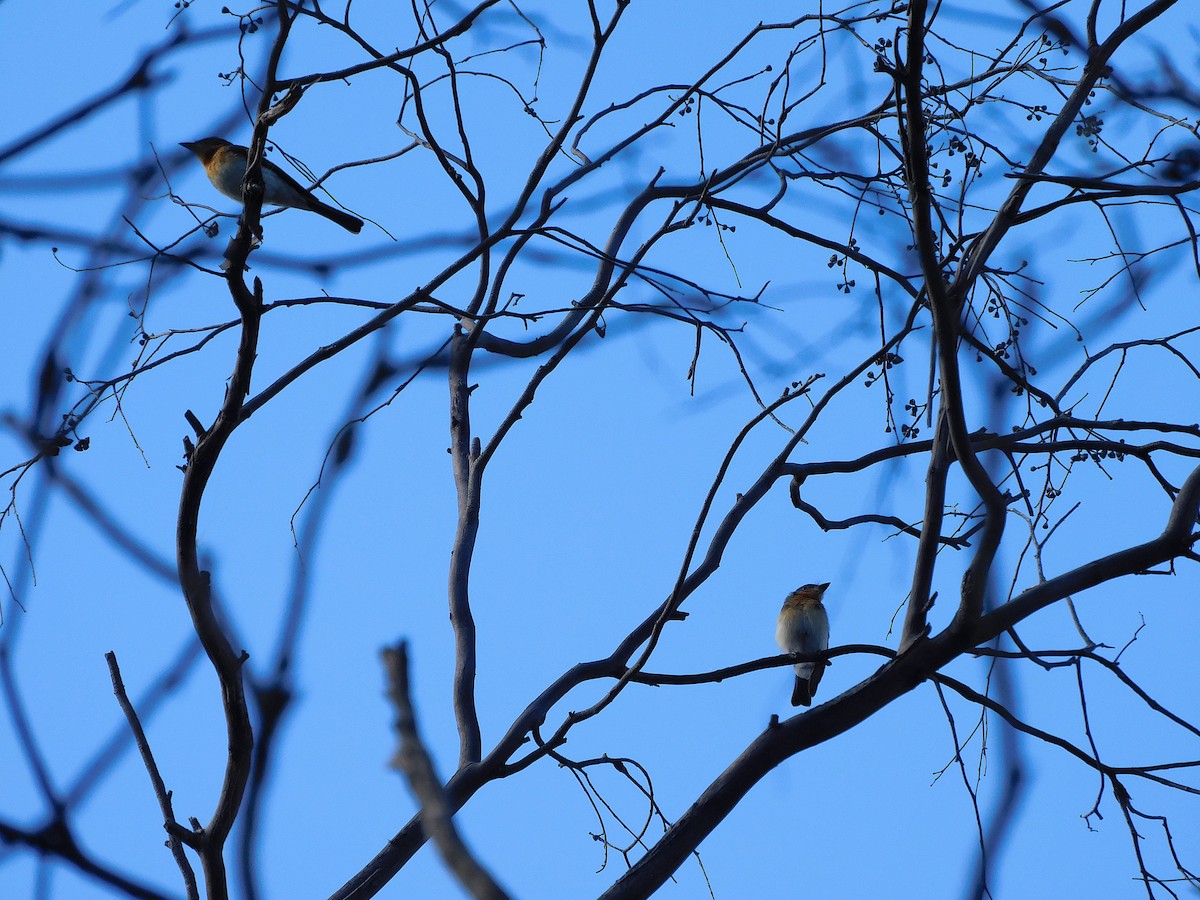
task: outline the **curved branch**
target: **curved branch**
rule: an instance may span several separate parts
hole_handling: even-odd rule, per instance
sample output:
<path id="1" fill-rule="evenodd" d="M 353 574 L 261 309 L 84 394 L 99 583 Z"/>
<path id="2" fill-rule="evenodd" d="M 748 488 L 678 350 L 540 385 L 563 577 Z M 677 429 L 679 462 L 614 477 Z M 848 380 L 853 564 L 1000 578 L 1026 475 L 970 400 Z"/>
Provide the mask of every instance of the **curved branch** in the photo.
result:
<path id="1" fill-rule="evenodd" d="M 225 445 L 242 420 L 242 404 L 248 394 L 257 353 L 262 305 L 262 283 L 255 279 L 253 292 L 246 285 L 242 274 L 259 226 L 263 194 L 260 157 L 268 126 L 262 117 L 270 107 L 276 70 L 290 27 L 289 4 L 284 0 L 279 3 L 279 32 L 272 47 L 244 189 L 245 204 L 241 223 L 227 253 L 226 282 L 243 319 L 236 359 L 219 414 L 209 429 L 196 428 L 196 443 L 189 456 L 182 487 L 176 530 L 176 553 L 180 584 L 196 632 L 220 682 L 228 748 L 221 793 L 209 823 L 195 840 L 205 876 L 207 896 L 213 900 L 225 900 L 229 894 L 223 848 L 238 814 L 250 773 L 253 737 L 241 668 L 246 654 L 234 650 L 213 603 L 209 573 L 201 568 L 197 547 L 200 509 L 205 491 Z M 187 415 L 194 427 L 199 423 L 189 410 Z"/>
<path id="2" fill-rule="evenodd" d="M 1200 504 L 1200 466 L 1188 478 L 1175 501 L 1163 532 L 1156 539 L 1086 564 L 1032 588 L 976 622 L 968 634 L 951 628 L 914 646 L 855 687 L 809 711 L 766 729 L 701 795 L 693 805 L 643 858 L 631 867 L 602 897 L 610 900 L 651 896 L 765 775 L 789 757 L 847 731 L 933 675 L 954 658 L 993 639 L 1018 622 L 1055 601 L 1124 574 L 1132 574 L 1190 552 Z"/>

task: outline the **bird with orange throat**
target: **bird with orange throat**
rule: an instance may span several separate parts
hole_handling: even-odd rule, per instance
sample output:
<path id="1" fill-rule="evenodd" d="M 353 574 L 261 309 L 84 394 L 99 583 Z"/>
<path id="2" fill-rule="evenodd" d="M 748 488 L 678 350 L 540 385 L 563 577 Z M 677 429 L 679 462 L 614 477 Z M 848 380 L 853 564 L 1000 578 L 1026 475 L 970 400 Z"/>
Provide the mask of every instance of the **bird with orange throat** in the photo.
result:
<path id="1" fill-rule="evenodd" d="M 264 185 L 264 204 L 308 210 L 324 217 L 353 233 L 359 233 L 364 223 L 361 219 L 321 201 L 278 166 L 264 158 L 261 169 Z M 209 137 L 195 142 L 185 142 L 180 145 L 195 154 L 203 165 L 210 181 L 222 195 L 241 202 L 243 198 L 242 184 L 247 169 L 248 149 L 221 138 Z"/>
<path id="2" fill-rule="evenodd" d="M 827 612 L 822 603 L 823 596 L 830 583 L 807 583 L 790 593 L 785 600 L 777 622 L 776 640 L 783 653 L 814 654 L 827 650 L 829 645 L 829 626 Z M 792 706 L 810 706 L 826 665 L 824 661 L 795 663 L 794 667 L 795 679 L 791 701 Z"/>

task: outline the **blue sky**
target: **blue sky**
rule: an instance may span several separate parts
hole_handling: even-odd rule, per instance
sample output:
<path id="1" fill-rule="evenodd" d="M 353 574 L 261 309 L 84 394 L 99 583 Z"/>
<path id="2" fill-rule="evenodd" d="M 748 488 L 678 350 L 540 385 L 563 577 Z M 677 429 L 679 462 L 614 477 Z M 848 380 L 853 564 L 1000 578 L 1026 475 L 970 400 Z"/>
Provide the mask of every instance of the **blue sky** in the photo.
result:
<path id="1" fill-rule="evenodd" d="M 380 647 L 408 639 L 421 727 L 444 777 L 456 763 L 445 579 L 455 524 L 444 369 L 433 365 L 359 427 L 352 466 L 323 489 L 319 544 L 300 562 L 295 545 L 326 453 L 380 354 L 396 365 L 395 388 L 447 337 L 451 319 L 415 312 L 299 379 L 240 429 L 227 447 L 205 499 L 199 540 L 252 673 L 271 665 L 293 574 L 302 565 L 309 593 L 294 673 L 296 693 L 263 812 L 260 880 L 265 898 L 327 896 L 362 866 L 415 811 L 407 786 L 386 764 L 396 746 L 378 656 Z M 178 239 L 201 267 L 216 268 L 235 219 L 208 241 L 159 173 L 132 195 L 121 169 L 156 149 L 178 197 L 233 214 L 176 144 L 213 134 L 249 138 L 238 89 L 218 76 L 239 66 L 236 22 L 208 1 L 185 8 L 129 2 L 53 16 L 43 4 L 0 4 L 9 135 L 25 135 L 127 76 L 137 54 L 186 28 L 224 30 L 153 68 L 163 88 L 125 99 L 0 163 L 2 470 L 29 455 L 11 422 L 27 415 L 45 340 L 63 326 L 65 363 L 83 380 L 127 372 L 138 351 L 132 308 L 168 353 L 236 314 L 221 280 L 209 273 L 150 264 L 134 228 L 160 247 Z M 672 590 L 702 500 L 734 435 L 758 410 L 727 348 L 707 335 L 691 386 L 695 331 L 664 319 L 614 312 L 544 384 L 489 468 L 471 590 L 480 636 L 478 697 L 486 751 L 537 692 L 578 660 L 601 657 Z M 943 709 L 927 683 L 850 732 L 778 766 L 723 823 L 661 896 L 718 896 L 963 896 L 978 840 Z M 66 792 L 107 736 L 124 730 L 102 655 L 114 650 L 135 701 L 189 642 L 190 624 L 176 584 L 135 564 L 35 469 L 15 489 L 29 551 L 12 515 L 0 531 L 0 559 L 24 607 L 6 601 L 0 635 L 54 785 Z M 824 533 L 791 506 L 784 481 L 745 519 L 715 575 L 694 594 L 647 669 L 694 673 L 774 654 L 774 618 L 787 591 L 806 581 L 826 581 L 833 642 L 896 645 L 916 542 L 878 527 Z M 742 220 L 734 232 L 698 226 L 669 240 L 647 261 L 729 294 L 763 297 L 712 313 L 732 329 L 764 399 L 819 371 L 832 383 L 877 343 L 879 312 L 865 271 L 847 295 L 822 251 Z M 395 303 L 461 253 L 473 221 L 431 154 L 418 147 L 388 162 L 340 170 L 325 183 L 337 200 L 371 222 L 358 237 L 294 210 L 267 218 L 265 245 L 250 261 L 270 300 L 328 295 Z M 91 447 L 57 462 L 170 569 L 187 409 L 207 423 L 218 409 L 237 346 L 231 330 L 192 354 L 144 374 L 82 427 Z M 1145 270 L 1141 308 L 1120 279 L 1091 299 L 1083 293 L 1108 277 L 1105 222 L 1081 212 L 1018 231 L 999 251 L 1002 263 L 1034 262 L 1028 290 L 1079 328 L 1034 319 L 1022 347 L 1052 385 L 1109 342 L 1163 335 L 1196 323 L 1186 248 L 1158 255 Z M 664 814 L 676 819 L 774 715 L 790 715 L 788 670 L 772 669 L 713 685 L 629 688 L 609 711 L 575 731 L 563 751 L 574 757 L 631 756 L 649 769 Z M 1099 779 L 1058 749 L 1021 739 L 1025 792 L 993 879 L 993 896 L 1142 896 L 1128 833 L 1111 801 L 1087 824 Z M 623 871 L 617 855 L 604 862 L 592 808 L 569 773 L 546 760 L 479 793 L 456 820 L 476 853 L 516 897 L 596 896 Z M 472 63 L 510 78 L 525 100 L 496 79 L 469 79 L 463 107 L 496 220 L 508 209 L 546 134 L 521 106 L 534 96 L 545 121 L 560 117 L 587 50 L 586 6 L 526 8 L 548 41 L 544 60 L 529 45 Z M 1200 624 L 1194 571 L 1184 562 L 1175 577 L 1130 577 L 1075 598 L 1091 635 L 1118 648 L 1138 633 L 1122 664 L 1148 691 L 1185 719 L 1200 717 L 1189 638 Z M 690 83 L 778 4 L 633 3 L 599 74 L 587 115 L 655 83 Z M 400 79 L 375 72 L 312 89 L 270 135 L 315 171 L 402 150 Z M 79 835 L 95 857 L 171 896 L 183 896 L 145 770 L 129 750 L 78 810 Z M 203 661 L 145 727 L 179 815 L 207 821 L 218 793 L 226 746 L 216 682 Z M 1083 502 L 1045 554 L 1050 574 L 1159 533 L 1170 505 L 1145 472 L 1128 461 L 1110 472 L 1079 465 L 1064 503 Z M 662 166 L 671 182 L 697 177 L 695 112 L 572 188 L 560 222 L 600 245 L 617 212 Z M 1094 736 L 1110 762 L 1129 764 L 1196 758 L 1196 740 L 1164 728 L 1096 669 L 1084 669 Z M 317 303 L 275 310 L 264 319 L 254 390 L 372 315 L 348 304 Z M 1132 353 L 1103 415 L 1193 422 L 1198 384 L 1166 352 Z M 839 519 L 876 507 L 919 520 L 924 458 L 878 472 L 813 480 L 804 496 Z M 823 417 L 793 460 L 846 459 L 887 444 L 881 385 L 854 388 Z M 585 294 L 595 273 L 588 259 L 544 241 L 507 278 L 522 311 L 558 310 Z M 847 117 L 878 103 L 885 89 L 852 41 L 831 42 L 826 88 L 801 107 L 805 123 Z M 1073 672 L 1012 665 L 1023 719 L 1084 743 Z M 77 898 L 112 896 L 92 879 L 0 846 L 0 895 Z M 472 424 L 486 441 L 543 359 L 508 362 L 479 354 Z M 0 719 L 0 757 L 7 761 L 0 820 L 34 828 L 47 810 L 9 718 Z M 289 76 L 354 64 L 362 54 L 327 28 L 299 27 L 281 68 Z M 790 436 L 764 424 L 735 459 L 702 539 Z M 811 184 L 780 207 L 812 230 L 845 238 L 854 204 Z M 1006 792 L 1004 726 L 992 720 L 984 760 L 975 735 L 966 760 L 986 815 Z M 1153 247 L 1177 236 L 1179 221 L 1165 208 L 1114 210 L 1111 229 L 1136 246 Z M 426 847 L 380 896 L 458 896 L 431 847 Z M 1168 816 L 1184 854 L 1200 839 L 1193 803 L 1133 781 L 1138 808 Z M 987 366 L 969 367 L 968 422 L 998 429 L 1019 418 L 1019 400 L 990 401 Z M 868 214 L 854 225 L 860 244 L 898 267 L 914 267 L 895 217 Z M 747 134 L 701 106 L 706 172 L 748 152 Z M 992 20 L 946 11 L 946 33 L 990 49 L 1020 15 L 1000 3 Z M 416 39 L 404 11 L 355 5 L 358 27 L 387 49 Z M 1079 643 L 1065 610 L 1054 606 L 1021 628 L 1036 647 L 1066 649 Z M 529 39 L 529 28 L 502 7 L 456 57 Z M 1196 47 L 1182 4 L 1149 32 L 1183 66 L 1195 65 Z M 916 335 L 891 376 L 897 397 L 923 396 L 928 336 Z M 1019 110 L 999 108 L 985 121 L 1018 157 L 1041 133 Z M 592 153 L 663 106 L 657 98 L 601 121 L 580 146 Z M 765 36 L 720 84 L 784 59 L 800 32 Z M 877 657 L 839 657 L 820 687 L 826 701 L 872 673 Z M 966 554 L 942 555 L 934 628 L 948 622 Z M 597 776 L 606 797 L 627 823 L 645 818 L 645 801 L 610 775 Z M 1144 141 L 1158 125 L 1119 116 L 1099 97 L 1114 140 Z M 1115 165 L 1077 140 L 1062 155 L 1064 172 Z M 273 31 L 267 27 L 244 39 L 245 67 L 258 78 Z M 1112 366 L 1077 391 L 1080 415 L 1097 412 Z M 70 236 L 116 234 L 120 249 L 91 255 Z M 600 685 L 575 690 L 547 722 L 599 699 Z M 1011 187 L 992 156 L 994 179 L 971 196 L 992 203 Z M 1024 524 L 1013 517 L 1001 570 L 1010 578 Z M 948 673 L 979 687 L 986 663 L 963 658 Z M 1155 59 L 1147 44 L 1131 49 L 1122 72 L 1143 73 Z M 960 737 L 973 729 L 975 709 L 950 699 Z M 474 281 L 465 274 L 437 294 L 464 303 Z M 655 303 L 658 293 L 635 282 L 619 299 Z M 742 198 L 766 198 L 774 182 L 749 178 Z M 894 327 L 909 301 L 889 294 L 886 315 Z M 631 246 L 663 218 L 661 209 L 638 222 Z M 807 412 L 799 400 L 780 415 L 793 428 Z M 496 333 L 521 341 L 526 326 L 503 321 Z M 1161 142 L 1185 146 L 1186 128 L 1174 126 Z M 966 509 L 974 499 L 956 476 L 951 486 Z M 797 93 L 817 69 L 796 63 Z M 1163 469 L 1178 485 L 1189 469 L 1176 461 Z M 432 107 L 436 128 L 448 127 L 448 107 Z M 579 163 L 563 157 L 551 169 L 560 178 Z M 892 31 L 861 26 L 866 45 Z M 762 75 L 736 97 L 761 97 Z M 965 63 L 942 46 L 948 72 Z M 1169 872 L 1156 842 L 1151 868 Z"/>

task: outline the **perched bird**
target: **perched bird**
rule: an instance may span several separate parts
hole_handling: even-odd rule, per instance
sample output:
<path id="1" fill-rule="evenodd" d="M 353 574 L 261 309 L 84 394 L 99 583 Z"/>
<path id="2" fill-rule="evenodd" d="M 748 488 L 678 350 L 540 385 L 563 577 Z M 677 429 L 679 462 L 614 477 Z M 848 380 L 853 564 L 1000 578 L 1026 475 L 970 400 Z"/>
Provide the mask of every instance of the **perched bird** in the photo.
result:
<path id="1" fill-rule="evenodd" d="M 274 163 L 264 159 L 261 168 L 264 185 L 264 204 L 295 208 L 311 211 L 328 219 L 353 233 L 359 233 L 363 225 L 363 220 L 322 202 Z M 200 159 L 211 182 L 223 195 L 240 202 L 243 198 L 242 184 L 247 168 L 248 152 L 246 148 L 216 137 L 209 137 L 198 141 L 180 143 L 181 146 L 191 151 Z"/>
<path id="2" fill-rule="evenodd" d="M 776 641 L 783 652 L 812 654 L 829 649 L 829 630 L 828 617 L 822 602 L 823 595 L 830 583 L 816 584 L 808 583 L 789 594 L 785 600 L 777 622 Z M 793 706 L 810 706 L 826 665 L 824 661 L 796 663 L 794 667 L 795 680 L 791 702 Z"/>

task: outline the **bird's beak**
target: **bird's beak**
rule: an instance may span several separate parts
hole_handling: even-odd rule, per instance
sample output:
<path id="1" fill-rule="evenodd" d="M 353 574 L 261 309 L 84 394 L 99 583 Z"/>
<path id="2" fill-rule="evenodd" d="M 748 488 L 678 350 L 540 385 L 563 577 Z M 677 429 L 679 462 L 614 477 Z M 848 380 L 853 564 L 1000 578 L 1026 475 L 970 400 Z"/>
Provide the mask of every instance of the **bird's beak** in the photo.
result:
<path id="1" fill-rule="evenodd" d="M 827 582 L 820 585 L 819 586 L 819 587 L 821 591 L 825 591 L 829 587 L 831 583 Z"/>
<path id="2" fill-rule="evenodd" d="M 190 150 L 194 150 L 194 142 L 182 142 L 178 145 L 184 148 Z"/>

